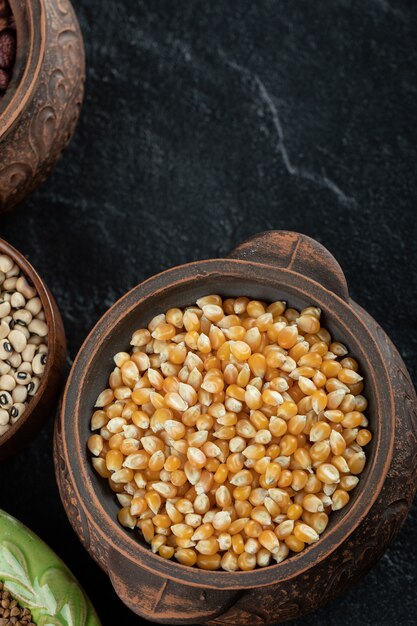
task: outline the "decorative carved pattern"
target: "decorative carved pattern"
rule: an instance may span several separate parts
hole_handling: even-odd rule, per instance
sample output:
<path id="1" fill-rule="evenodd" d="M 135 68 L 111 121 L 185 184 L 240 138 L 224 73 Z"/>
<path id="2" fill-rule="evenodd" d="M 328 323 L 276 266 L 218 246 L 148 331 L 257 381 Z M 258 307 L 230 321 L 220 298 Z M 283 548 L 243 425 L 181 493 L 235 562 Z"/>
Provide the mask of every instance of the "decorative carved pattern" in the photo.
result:
<path id="1" fill-rule="evenodd" d="M 5 137 L 0 137 L 0 212 L 12 208 L 30 194 L 35 187 L 46 178 L 73 134 L 79 115 L 83 98 L 85 71 L 84 51 L 81 33 L 74 13 L 69 0 L 42 0 L 46 17 L 46 31 L 45 54 L 36 85 L 26 110 L 15 122 L 12 128 Z"/>

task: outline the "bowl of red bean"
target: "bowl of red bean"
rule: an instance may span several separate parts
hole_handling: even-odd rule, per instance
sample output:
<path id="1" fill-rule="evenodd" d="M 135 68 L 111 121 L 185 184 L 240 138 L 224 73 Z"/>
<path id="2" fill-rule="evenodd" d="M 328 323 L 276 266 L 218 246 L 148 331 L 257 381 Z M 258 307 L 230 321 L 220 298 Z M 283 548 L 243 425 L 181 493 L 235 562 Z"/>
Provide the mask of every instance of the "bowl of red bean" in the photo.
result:
<path id="1" fill-rule="evenodd" d="M 83 97 L 84 71 L 84 53 L 82 37 L 77 20 L 69 0 L 0 0 L 0 213 L 11 209 L 26 198 L 40 182 L 46 178 L 73 134 L 80 111 Z"/>
<path id="2" fill-rule="evenodd" d="M 34 435 L 52 411 L 59 392 L 66 357 L 66 343 L 62 319 L 55 301 L 49 290 L 32 266 L 24 256 L 4 240 L 0 239 L 0 461 L 3 461 L 20 450 Z"/>
<path id="3" fill-rule="evenodd" d="M 88 336 L 70 372 L 55 430 L 54 450 L 56 474 L 64 507 L 82 543 L 108 575 L 121 600 L 143 618 L 169 624 L 273 624 L 304 615 L 343 592 L 378 559 L 394 537 L 406 515 L 416 489 L 417 421 L 415 392 L 402 359 L 379 325 L 350 297 L 344 274 L 334 257 L 319 243 L 299 233 L 273 231 L 257 235 L 237 247 L 228 258 L 200 261 L 166 271 L 141 283 L 110 308 Z"/>

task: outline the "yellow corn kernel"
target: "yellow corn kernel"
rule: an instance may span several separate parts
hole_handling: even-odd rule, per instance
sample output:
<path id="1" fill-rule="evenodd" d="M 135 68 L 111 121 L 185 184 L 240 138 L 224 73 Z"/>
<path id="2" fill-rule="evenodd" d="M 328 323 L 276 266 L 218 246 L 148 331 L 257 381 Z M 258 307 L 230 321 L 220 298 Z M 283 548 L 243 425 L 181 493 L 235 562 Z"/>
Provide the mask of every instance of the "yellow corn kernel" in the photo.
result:
<path id="1" fill-rule="evenodd" d="M 174 498 L 177 494 L 177 487 L 169 483 L 160 482 L 156 482 L 152 484 L 152 488 L 163 497 L 167 499 L 170 498 Z"/>
<path id="2" fill-rule="evenodd" d="M 105 460 L 107 469 L 113 471 L 117 471 L 121 469 L 124 459 L 123 455 L 120 450 L 112 449 L 107 452 Z"/>
<path id="3" fill-rule="evenodd" d="M 343 454 L 346 448 L 346 441 L 340 433 L 333 429 L 331 432 L 329 440 L 332 453 L 335 455 L 339 456 Z"/>
<path id="4" fill-rule="evenodd" d="M 316 474 L 319 480 L 325 484 L 330 484 L 339 482 L 340 478 L 340 474 L 336 467 L 328 463 L 322 463 L 316 470 Z"/>
<path id="5" fill-rule="evenodd" d="M 288 507 L 286 515 L 289 520 L 298 520 L 301 516 L 303 512 L 302 506 L 298 504 L 293 504 Z"/>
<path id="6" fill-rule="evenodd" d="M 265 471 L 265 475 L 264 480 L 268 488 L 275 486 L 279 479 L 281 475 L 282 470 L 280 464 L 275 462 L 273 462 L 268 464 Z"/>
<path id="7" fill-rule="evenodd" d="M 298 411 L 297 405 L 295 402 L 286 400 L 279 406 L 277 412 L 277 416 L 282 418 L 287 421 L 296 415 L 297 415 Z"/>
<path id="8" fill-rule="evenodd" d="M 342 421 L 342 426 L 345 428 L 351 429 L 352 428 L 356 428 L 361 425 L 362 420 L 364 416 L 363 415 L 363 414 L 357 411 L 353 411 L 349 412 L 344 415 L 344 419 Z"/>
<path id="9" fill-rule="evenodd" d="M 288 519 L 282 522 L 276 527 L 274 532 L 279 540 L 282 541 L 284 540 L 292 534 L 294 529 L 294 520 Z"/>
<path id="10" fill-rule="evenodd" d="M 298 446 L 297 438 L 293 435 L 287 434 L 282 437 L 280 442 L 281 454 L 284 456 L 288 456 L 293 455 Z"/>
<path id="11" fill-rule="evenodd" d="M 144 497 L 147 505 L 151 511 L 155 514 L 157 514 L 160 508 L 162 503 L 160 495 L 154 491 L 151 491 L 146 493 Z M 157 525 L 161 525 L 159 524 L 154 524 Z M 133 499 L 132 502 L 133 504 Z"/>
<path id="12" fill-rule="evenodd" d="M 287 425 L 288 429 L 288 432 L 293 435 L 297 435 L 302 433 L 306 425 L 306 416 L 304 415 L 296 415 L 289 420 Z"/>
<path id="13" fill-rule="evenodd" d="M 324 507 L 322 501 L 314 494 L 311 493 L 304 496 L 302 505 L 305 510 L 312 513 L 320 512 L 324 512 Z"/>
<path id="14" fill-rule="evenodd" d="M 195 565 L 197 561 L 197 554 L 195 550 L 191 548 L 178 548 L 175 552 L 175 557 L 178 562 L 184 565 L 191 566 Z"/>
<path id="15" fill-rule="evenodd" d="M 366 429 L 363 429 L 359 430 L 357 435 L 356 437 L 356 441 L 360 446 L 364 446 L 368 444 L 372 439 L 372 435 L 370 431 Z"/>
<path id="16" fill-rule="evenodd" d="M 257 561 L 256 555 L 254 554 L 250 554 L 246 552 L 244 552 L 238 556 L 238 566 L 240 570 L 244 571 L 248 571 L 252 570 L 256 567 Z"/>
<path id="17" fill-rule="evenodd" d="M 347 491 L 340 489 L 338 489 L 333 493 L 332 498 L 332 510 L 334 511 L 339 510 L 345 506 L 349 501 L 350 497 Z"/>
<path id="18" fill-rule="evenodd" d="M 220 484 L 225 482 L 227 478 L 228 474 L 228 468 L 226 464 L 221 464 L 215 473 L 213 478 L 215 482 Z"/>
<path id="19" fill-rule="evenodd" d="M 260 353 L 253 353 L 248 360 L 248 364 L 253 375 L 257 377 L 264 378 L 267 367 L 266 359 L 264 355 Z"/>
<path id="20" fill-rule="evenodd" d="M 296 344 L 298 336 L 298 331 L 297 326 L 293 325 L 289 325 L 284 328 L 279 332 L 277 337 L 277 341 L 281 348 L 288 349 L 292 348 Z"/>
<path id="21" fill-rule="evenodd" d="M 366 457 L 365 452 L 361 451 L 356 453 L 348 460 L 348 464 L 351 474 L 355 475 L 359 474 L 363 471 L 366 461 Z"/>
<path id="22" fill-rule="evenodd" d="M 283 489 L 288 487 L 291 485 L 293 478 L 292 473 L 289 469 L 286 469 L 282 470 L 281 475 L 278 481 L 278 487 Z"/>
<path id="23" fill-rule="evenodd" d="M 204 539 L 197 542 L 195 548 L 199 553 L 207 556 L 211 556 L 215 554 L 219 551 L 219 545 L 217 539 L 212 536 L 207 539 Z"/>
<path id="24" fill-rule="evenodd" d="M 337 375 L 338 379 L 342 382 L 348 385 L 352 385 L 359 382 L 363 380 L 362 376 L 360 376 L 357 372 L 352 369 L 349 369 L 342 367 L 339 371 Z"/>
<path id="25" fill-rule="evenodd" d="M 311 457 L 314 462 L 323 462 L 327 459 L 331 452 L 330 444 L 328 440 L 324 441 L 317 442 L 312 445 L 310 449 L 310 453 Z"/>
<path id="26" fill-rule="evenodd" d="M 305 486 L 307 482 L 308 478 L 308 473 L 303 470 L 294 470 L 292 474 L 292 478 L 291 487 L 294 491 L 301 491 Z"/>
<path id="27" fill-rule="evenodd" d="M 296 537 L 295 534 L 292 534 L 285 538 L 285 543 L 288 548 L 292 551 L 297 553 L 302 551 L 305 547 L 305 543 L 301 540 Z"/>
<path id="28" fill-rule="evenodd" d="M 254 444 L 247 446 L 243 452 L 242 451 L 243 456 L 249 459 L 255 460 L 255 461 L 260 459 L 264 457 L 265 455 L 265 446 L 261 444 Z"/>
<path id="29" fill-rule="evenodd" d="M 105 478 L 109 478 L 111 475 L 111 471 L 107 468 L 106 461 L 104 458 L 97 457 L 93 457 L 92 459 L 92 463 L 95 470 L 101 477 Z"/>
<path id="30" fill-rule="evenodd" d="M 302 542 L 310 544 L 318 541 L 319 537 L 318 533 L 312 528 L 308 525 L 304 523 L 299 523 L 301 524 L 296 525 L 294 529 L 294 534 L 297 539 Z"/>
<path id="31" fill-rule="evenodd" d="M 301 469 L 311 470 L 312 460 L 310 453 L 308 449 L 303 447 L 299 447 L 295 451 L 293 455 L 294 461 L 299 465 Z"/>

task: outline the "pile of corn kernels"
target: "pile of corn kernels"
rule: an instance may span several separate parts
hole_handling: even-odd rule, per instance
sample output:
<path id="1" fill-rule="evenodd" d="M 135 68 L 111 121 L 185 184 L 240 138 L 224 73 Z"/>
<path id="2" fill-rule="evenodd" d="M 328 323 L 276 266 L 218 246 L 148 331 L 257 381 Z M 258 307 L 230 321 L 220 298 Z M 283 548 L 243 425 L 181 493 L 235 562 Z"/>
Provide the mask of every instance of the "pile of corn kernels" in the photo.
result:
<path id="1" fill-rule="evenodd" d="M 48 330 L 41 301 L 34 287 L 28 281 L 16 263 L 7 255 L 0 255 L 0 436 L 6 433 L 15 422 L 20 419 L 31 397 L 35 395 L 40 385 L 40 380 L 45 368 L 48 350 L 47 343 Z"/>
<path id="2" fill-rule="evenodd" d="M 95 433 L 87 440 L 94 469 L 107 480 L 120 502 L 119 521 L 125 528 L 137 528 L 154 552 L 165 558 L 175 558 L 179 563 L 209 570 L 245 571 L 282 561 L 318 540 L 328 524 L 329 514 L 345 507 L 367 461 L 363 448 L 372 438 L 364 412 L 368 408 L 356 359 L 349 357 L 345 345 L 333 341 L 328 331 L 320 325 L 321 310 L 313 305 L 299 312 L 280 300 L 269 305 L 244 297 L 223 300 L 219 295 L 208 295 L 183 310 L 175 308 L 153 318 L 146 328 L 138 329 L 131 338 L 132 351 L 116 353 L 108 388 L 100 393 L 90 424 Z"/>

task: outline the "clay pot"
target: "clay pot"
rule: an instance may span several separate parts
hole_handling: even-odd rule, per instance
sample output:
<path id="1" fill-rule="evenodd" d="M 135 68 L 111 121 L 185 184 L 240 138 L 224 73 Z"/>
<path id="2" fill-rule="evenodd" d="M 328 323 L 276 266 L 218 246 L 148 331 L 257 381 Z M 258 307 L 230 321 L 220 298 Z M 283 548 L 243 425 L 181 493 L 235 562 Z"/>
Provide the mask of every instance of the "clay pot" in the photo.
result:
<path id="1" fill-rule="evenodd" d="M 24 256 L 4 240 L 0 239 L 0 254 L 6 254 L 17 264 L 33 284 L 42 303 L 48 328 L 48 355 L 44 372 L 41 377 L 38 391 L 30 400 L 18 421 L 4 434 L 0 438 L 0 463 L 19 451 L 35 434 L 40 428 L 44 422 L 53 412 L 60 390 L 66 355 L 66 339 L 62 319 L 55 301 L 48 288 L 32 266 Z"/>
<path id="2" fill-rule="evenodd" d="M 373 565 L 393 539 L 405 518 L 416 489 L 417 447 L 417 424 L 416 395 L 405 366 L 397 351 L 380 326 L 358 305 L 350 299 L 345 278 L 339 265 L 326 249 L 306 236 L 288 232 L 268 232 L 256 236 L 237 247 L 227 259 L 205 260 L 170 269 L 140 284 L 115 304 L 97 324 L 85 342 L 74 363 L 66 388 L 55 432 L 55 467 L 62 500 L 71 523 L 88 552 L 108 574 L 119 598 L 137 614 L 153 621 L 172 624 L 196 624 L 250 626 L 275 623 L 297 617 L 315 609 L 344 591 Z M 365 394 L 369 401 L 368 415 L 374 439 L 367 448 L 368 462 L 359 484 L 346 508 L 331 515 L 329 526 L 316 544 L 278 564 L 248 572 L 213 572 L 190 568 L 154 555 L 139 535 L 122 528 L 116 521 L 118 505 L 106 482 L 94 473 L 86 446 L 89 435 L 89 420 L 98 392 L 106 387 L 114 353 L 129 349 L 129 339 L 134 330 L 145 325 L 156 314 L 175 306 L 189 305 L 199 297 L 214 292 L 227 297 L 244 295 L 269 301 L 281 299 L 298 308 L 314 303 L 323 310 L 324 325 L 334 337 L 345 342 L 359 362 L 366 381 Z"/>
<path id="3" fill-rule="evenodd" d="M 47 176 L 72 136 L 81 108 L 85 70 L 83 40 L 75 14 L 69 0 L 9 0 L 15 18 L 17 38 L 17 54 L 11 83 L 0 103 L 0 212 L 11 209 L 26 198 Z"/>

